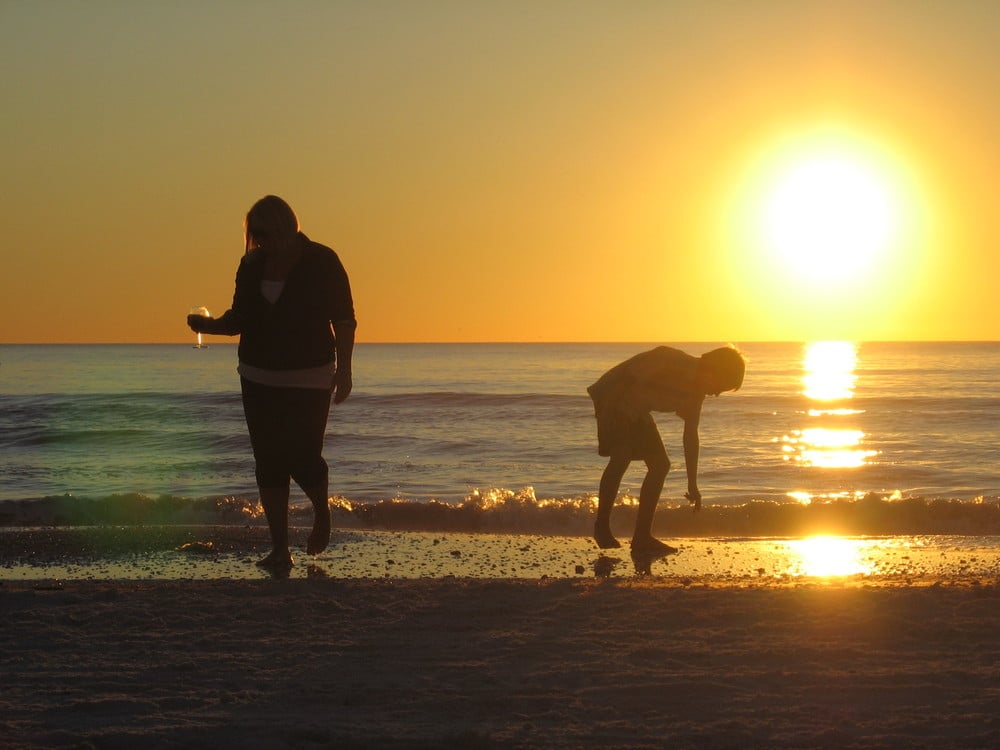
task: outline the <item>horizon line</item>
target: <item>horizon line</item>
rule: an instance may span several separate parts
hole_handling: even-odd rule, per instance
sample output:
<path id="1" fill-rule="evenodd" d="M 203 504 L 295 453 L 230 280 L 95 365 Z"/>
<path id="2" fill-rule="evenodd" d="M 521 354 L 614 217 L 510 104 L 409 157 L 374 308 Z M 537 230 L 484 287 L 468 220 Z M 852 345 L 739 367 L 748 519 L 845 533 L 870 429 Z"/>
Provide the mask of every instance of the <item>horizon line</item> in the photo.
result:
<path id="1" fill-rule="evenodd" d="M 415 341 L 385 340 L 356 341 L 356 345 L 372 344 L 377 345 L 560 345 L 576 344 L 597 345 L 628 344 L 636 345 L 679 344 L 711 344 L 722 343 L 723 339 L 663 339 L 659 340 L 623 339 L 619 340 L 430 340 Z M 899 343 L 919 343 L 924 344 L 947 343 L 1000 343 L 1000 339 L 957 338 L 939 339 L 902 338 L 898 339 L 860 339 L 848 337 L 820 337 L 811 339 L 755 339 L 737 340 L 744 344 L 801 344 L 822 341 L 847 341 L 860 344 Z M 0 347 L 9 346 L 165 346 L 192 345 L 188 341 L 25 341 L 21 342 L 0 342 Z M 228 339 L 206 344 L 206 348 L 212 346 L 238 346 L 238 339 Z M 722 344 L 740 346 L 731 340 Z"/>

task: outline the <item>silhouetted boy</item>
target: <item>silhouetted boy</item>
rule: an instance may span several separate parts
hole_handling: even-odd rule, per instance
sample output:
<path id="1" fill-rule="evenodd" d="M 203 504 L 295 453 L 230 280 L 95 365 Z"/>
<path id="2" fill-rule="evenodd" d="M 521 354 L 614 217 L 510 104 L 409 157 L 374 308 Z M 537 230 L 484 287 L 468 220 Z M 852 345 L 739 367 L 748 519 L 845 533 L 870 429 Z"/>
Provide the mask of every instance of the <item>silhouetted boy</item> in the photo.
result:
<path id="1" fill-rule="evenodd" d="M 734 347 L 717 348 L 697 358 L 672 347 L 660 346 L 630 358 L 608 371 L 587 390 L 594 403 L 598 432 L 598 453 L 610 458 L 600 481 L 598 509 L 594 535 L 599 548 L 621 547 L 610 530 L 610 515 L 624 474 L 632 460 L 643 460 L 648 469 L 641 487 L 634 533 L 631 542 L 633 553 L 659 555 L 677 551 L 653 537 L 651 531 L 655 510 L 671 462 L 650 412 L 674 412 L 684 421 L 683 444 L 688 486 L 686 497 L 700 510 L 701 497 L 696 480 L 700 445 L 698 429 L 704 396 L 741 388 L 745 371 L 745 359 Z"/>

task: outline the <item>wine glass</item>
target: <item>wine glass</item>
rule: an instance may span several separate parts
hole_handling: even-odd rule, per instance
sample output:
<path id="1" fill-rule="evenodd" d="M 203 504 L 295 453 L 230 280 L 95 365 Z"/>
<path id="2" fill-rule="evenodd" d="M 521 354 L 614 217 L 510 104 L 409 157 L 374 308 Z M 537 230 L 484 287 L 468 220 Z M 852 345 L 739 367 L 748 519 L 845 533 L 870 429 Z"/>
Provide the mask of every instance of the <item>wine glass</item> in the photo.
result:
<path id="1" fill-rule="evenodd" d="M 191 315 L 195 315 L 203 317 L 209 317 L 210 314 L 207 308 L 203 306 L 190 307 L 189 314 Z M 202 332 L 197 332 L 197 342 L 194 348 L 207 348 L 207 346 L 203 346 L 202 341 Z"/>

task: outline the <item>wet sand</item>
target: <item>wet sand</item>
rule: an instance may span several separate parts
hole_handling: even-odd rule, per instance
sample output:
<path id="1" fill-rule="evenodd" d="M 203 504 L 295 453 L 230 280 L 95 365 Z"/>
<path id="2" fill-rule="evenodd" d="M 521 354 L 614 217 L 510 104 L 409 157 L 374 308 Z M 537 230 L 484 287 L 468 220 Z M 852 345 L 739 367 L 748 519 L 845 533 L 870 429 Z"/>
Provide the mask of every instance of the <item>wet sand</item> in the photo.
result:
<path id="1" fill-rule="evenodd" d="M 814 540 L 771 538 L 695 538 L 667 539 L 680 553 L 656 560 L 632 558 L 625 540 L 621 549 L 599 551 L 590 537 L 413 531 L 334 530 L 329 549 L 315 557 L 304 554 L 309 527 L 293 527 L 291 537 L 296 566 L 287 574 L 292 578 L 460 578 L 523 579 L 654 576 L 685 584 L 740 585 L 767 580 L 798 580 L 834 574 L 842 581 L 906 584 L 963 578 L 988 581 L 1000 578 L 1000 537 L 951 536 L 939 535 L 837 538 Z M 0 580 L 264 579 L 269 575 L 253 564 L 270 550 L 266 525 L 179 526 L 169 525 L 0 529 Z"/>
<path id="2" fill-rule="evenodd" d="M 271 579 L 253 567 L 254 546 L 231 529 L 223 533 L 174 529 L 135 536 L 65 534 L 62 530 L 3 531 L 0 546 L 0 746 L 7 748 L 660 748 L 979 748 L 1000 746 L 1000 590 L 989 555 L 959 550 L 939 564 L 941 549 L 896 548 L 884 572 L 826 578 L 741 569 L 744 564 L 772 560 L 737 540 L 681 540 L 681 554 L 651 563 L 650 574 L 637 574 L 626 551 L 610 572 L 595 570 L 600 556 L 588 539 L 412 534 L 412 554 L 394 533 L 335 535 L 332 549 L 312 561 L 300 560 L 290 579 Z M 523 557 L 538 563 L 531 574 L 462 575 L 511 548 L 510 567 Z M 199 560 L 188 571 L 240 563 L 241 577 L 165 577 L 164 571 L 186 556 Z M 102 577 L 97 560 L 111 550 L 131 576 Z M 685 556 L 692 567 L 712 558 L 739 573 L 681 573 Z M 56 570 L 68 561 L 80 575 L 13 577 L 16 570 Z M 411 564 L 422 555 L 426 572 L 418 577 L 386 576 L 386 570 Z M 379 568 L 369 576 L 336 577 L 355 558 Z M 152 555 L 131 549 L 159 533 L 164 549 Z M 25 542 L 35 544 L 36 566 L 11 557 Z M 189 542 L 212 543 L 212 551 L 175 550 Z M 43 553 L 34 534 L 48 534 L 55 548 Z"/>

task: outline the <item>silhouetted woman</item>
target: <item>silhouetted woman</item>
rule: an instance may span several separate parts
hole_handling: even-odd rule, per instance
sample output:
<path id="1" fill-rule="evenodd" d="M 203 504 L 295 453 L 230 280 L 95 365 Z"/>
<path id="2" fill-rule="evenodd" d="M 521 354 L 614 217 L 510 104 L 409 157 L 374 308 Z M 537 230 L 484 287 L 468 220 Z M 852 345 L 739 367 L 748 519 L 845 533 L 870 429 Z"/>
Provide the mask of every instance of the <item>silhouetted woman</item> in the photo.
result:
<path id="1" fill-rule="evenodd" d="M 305 549 L 310 555 L 322 552 L 330 542 L 331 522 L 328 501 L 328 467 L 322 452 L 331 399 L 336 405 L 346 400 L 352 389 L 351 367 L 356 325 L 351 289 L 346 271 L 334 251 L 309 239 L 300 229 L 296 215 L 283 199 L 267 195 L 252 206 L 245 219 L 245 253 L 237 272 L 232 307 L 219 318 L 188 316 L 188 324 L 195 332 L 240 336 L 238 351 L 243 405 L 256 465 L 255 474 L 273 545 L 272 552 L 256 564 L 273 571 L 286 570 L 294 564 L 288 542 L 288 513 L 290 480 L 294 480 L 313 503 L 315 521 Z"/>

